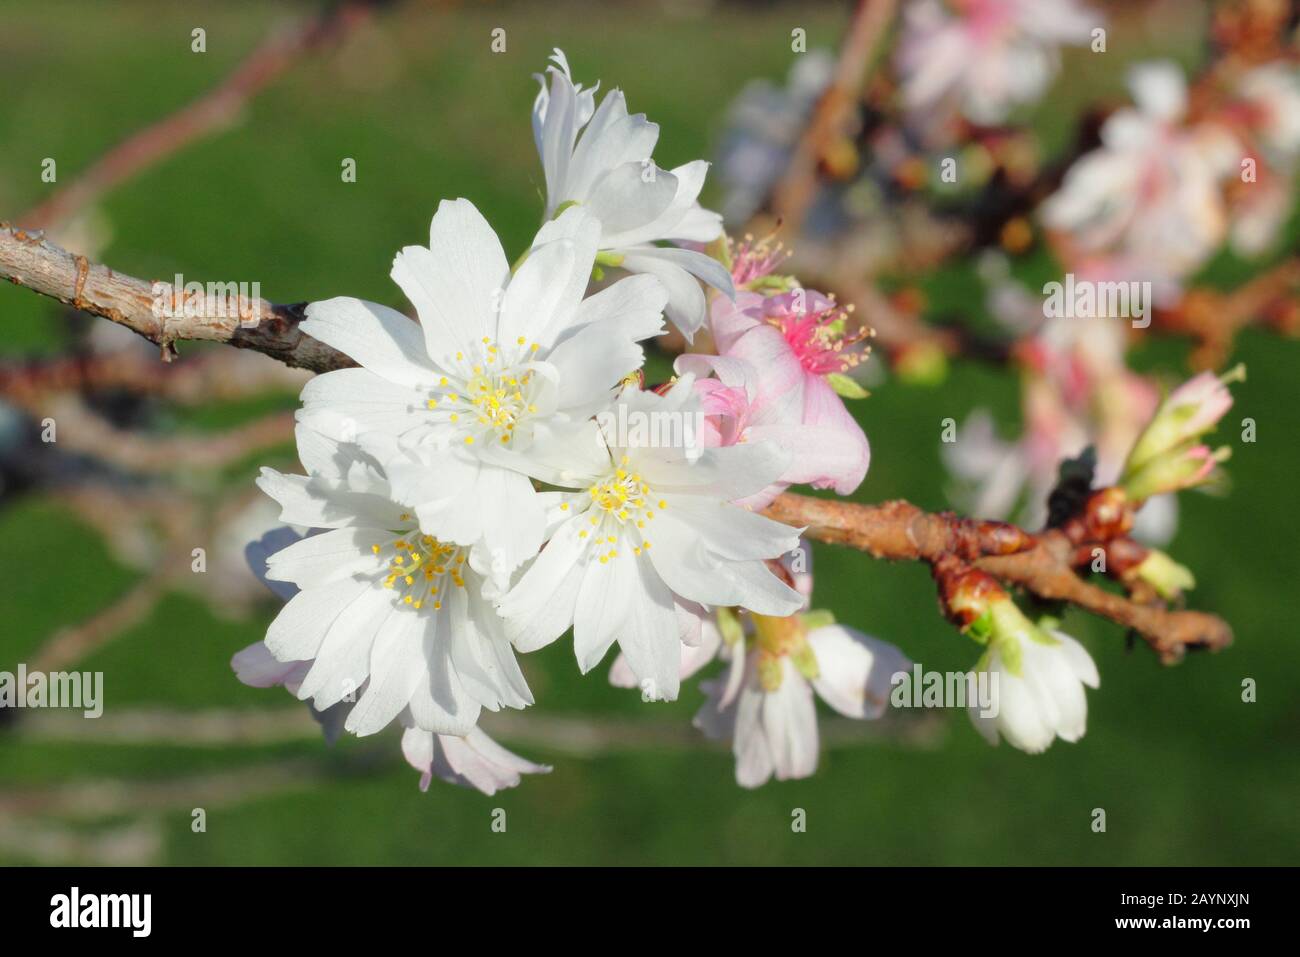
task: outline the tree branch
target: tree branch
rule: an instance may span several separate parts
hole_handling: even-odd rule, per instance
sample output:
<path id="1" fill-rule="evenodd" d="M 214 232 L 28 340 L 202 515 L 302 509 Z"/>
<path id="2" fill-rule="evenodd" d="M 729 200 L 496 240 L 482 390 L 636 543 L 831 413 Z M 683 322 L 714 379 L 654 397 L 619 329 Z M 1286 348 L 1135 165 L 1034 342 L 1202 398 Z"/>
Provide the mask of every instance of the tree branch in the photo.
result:
<path id="1" fill-rule="evenodd" d="M 1180 660 L 1187 648 L 1221 649 L 1232 643 L 1232 630 L 1220 617 L 1193 611 L 1170 611 L 1160 606 L 1143 604 L 1083 581 L 1071 567 L 1075 544 L 1063 531 L 1051 530 L 1035 536 L 1006 523 L 973 521 L 947 513 L 928 513 L 905 501 L 893 501 L 874 506 L 784 493 L 765 511 L 769 517 L 795 527 L 806 526 L 805 535 L 817 540 L 854 547 L 881 559 L 921 561 L 932 564 L 947 556 L 957 556 L 1003 582 L 1049 600 L 1064 601 L 1129 628 L 1140 634 L 1167 665 Z"/>
<path id="2" fill-rule="evenodd" d="M 946 555 L 959 557 L 1002 580 L 1044 598 L 1066 601 L 1137 631 L 1167 663 L 1178 660 L 1187 647 L 1223 648 L 1233 640 L 1229 626 L 1216 616 L 1191 611 L 1171 611 L 1118 596 L 1081 580 L 1070 565 L 1075 543 L 1059 531 L 1033 535 L 1009 524 L 962 519 L 950 513 L 930 514 L 902 500 L 871 506 L 784 493 L 767 509 L 767 515 L 792 526 L 808 526 L 807 535 L 826 542 L 849 545 L 883 559 L 934 562 Z M 246 318 L 240 321 L 238 303 L 204 303 L 221 315 L 203 314 L 166 319 L 156 315 L 151 285 L 72 255 L 39 237 L 0 223 L 0 276 L 80 309 L 124 325 L 163 347 L 165 359 L 173 341 L 187 339 L 218 341 L 264 353 L 287 364 L 320 372 L 356 365 L 348 357 L 302 333 L 297 326 L 305 316 L 305 303 L 285 307 L 260 300 L 243 304 Z"/>
<path id="3" fill-rule="evenodd" d="M 849 126 L 855 116 L 860 94 L 867 77 L 872 57 L 895 17 L 896 0 L 859 0 L 853 19 L 841 49 L 832 82 L 820 99 L 783 176 L 774 187 L 771 194 L 771 210 L 792 235 L 797 233 L 817 188 L 819 162 L 828 148 L 840 138 L 853 133 Z"/>
<path id="4" fill-rule="evenodd" d="M 321 372 L 356 365 L 347 357 L 301 332 L 298 327 L 305 317 L 305 303 L 279 305 L 260 299 L 246 300 L 225 296 L 174 302 L 176 315 L 168 318 L 153 283 L 117 273 L 109 268 L 74 255 L 36 234 L 0 222 L 0 277 L 88 313 L 107 318 L 134 331 L 159 346 L 166 361 L 174 356 L 174 342 L 182 340 L 216 341 L 260 352 L 291 366 Z"/>
<path id="5" fill-rule="evenodd" d="M 369 18 L 375 6 L 373 0 L 353 0 L 326 6 L 319 15 L 273 33 L 230 74 L 218 86 L 169 115 L 129 136 L 69 183 L 17 219 L 31 229 L 51 229 L 66 220 L 70 215 L 123 181 L 196 140 L 232 123 L 246 103 L 278 78 L 302 56 L 338 40 Z"/>

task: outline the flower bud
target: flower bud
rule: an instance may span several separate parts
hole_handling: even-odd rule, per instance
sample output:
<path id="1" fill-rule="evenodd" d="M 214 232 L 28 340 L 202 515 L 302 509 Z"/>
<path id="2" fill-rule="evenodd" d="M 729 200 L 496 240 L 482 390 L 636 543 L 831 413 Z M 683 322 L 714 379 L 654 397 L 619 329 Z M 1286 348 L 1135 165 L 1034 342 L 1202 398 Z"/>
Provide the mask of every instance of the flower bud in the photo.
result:
<path id="1" fill-rule="evenodd" d="M 1127 484 L 1130 478 L 1160 460 L 1182 456 L 1191 448 L 1198 445 L 1201 436 L 1214 429 L 1234 402 L 1226 385 L 1234 381 L 1245 381 L 1245 365 L 1239 365 L 1219 378 L 1206 371 L 1190 379 L 1167 396 L 1135 444 L 1125 465 L 1122 483 Z"/>
<path id="2" fill-rule="evenodd" d="M 1165 600 L 1172 600 L 1178 597 L 1181 592 L 1195 588 L 1195 580 L 1191 571 L 1184 566 L 1176 562 L 1166 553 L 1152 549 L 1143 561 L 1136 566 L 1133 571 L 1137 578 L 1149 585 Z"/>
<path id="3" fill-rule="evenodd" d="M 1122 481 L 1122 487 L 1130 500 L 1139 502 L 1156 495 L 1186 490 L 1209 482 L 1215 475 L 1217 465 L 1231 457 L 1231 449 L 1225 445 L 1213 451 L 1206 445 L 1189 445 L 1154 458 L 1138 470 L 1126 474 Z"/>

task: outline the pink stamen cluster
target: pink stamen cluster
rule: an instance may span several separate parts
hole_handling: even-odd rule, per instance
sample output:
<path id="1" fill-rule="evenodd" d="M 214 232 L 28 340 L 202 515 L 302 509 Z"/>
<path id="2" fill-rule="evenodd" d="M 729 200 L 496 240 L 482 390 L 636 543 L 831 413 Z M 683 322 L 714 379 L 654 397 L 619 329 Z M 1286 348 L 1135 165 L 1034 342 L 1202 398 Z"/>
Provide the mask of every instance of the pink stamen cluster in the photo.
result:
<path id="1" fill-rule="evenodd" d="M 856 348 L 870 335 L 870 330 L 859 325 L 850 332 L 852 305 L 840 307 L 833 298 L 811 290 L 797 289 L 790 293 L 770 297 L 763 302 L 765 319 L 780 331 L 805 370 L 816 375 L 842 373 L 860 364 L 870 352 L 867 348 Z"/>
<path id="2" fill-rule="evenodd" d="M 790 257 L 790 253 L 785 247 L 783 242 L 775 241 L 773 234 L 756 240 L 752 234 L 746 234 L 740 242 L 728 237 L 733 282 L 739 288 L 769 276 Z"/>

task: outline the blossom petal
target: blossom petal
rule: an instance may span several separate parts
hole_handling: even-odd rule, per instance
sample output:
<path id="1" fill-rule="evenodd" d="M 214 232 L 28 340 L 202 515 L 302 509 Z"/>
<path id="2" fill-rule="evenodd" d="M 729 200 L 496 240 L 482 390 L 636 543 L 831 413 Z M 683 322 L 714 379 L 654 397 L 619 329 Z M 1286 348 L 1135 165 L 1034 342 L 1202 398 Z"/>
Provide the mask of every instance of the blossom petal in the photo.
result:
<path id="1" fill-rule="evenodd" d="M 646 241 L 638 235 L 641 229 L 656 220 L 671 204 L 677 192 L 677 178 L 651 163 L 628 162 L 607 171 L 594 184 L 585 205 L 600 221 L 602 229 L 601 246 L 607 249 Z"/>
<path id="2" fill-rule="evenodd" d="M 583 565 L 578 562 L 585 545 L 576 537 L 579 519 L 575 517 L 557 530 L 499 604 L 498 610 L 506 621 L 506 632 L 519 650 L 525 652 L 536 650 L 554 641 L 573 624 L 579 592 L 583 579 Z"/>
<path id="3" fill-rule="evenodd" d="M 268 560 L 268 578 L 280 581 L 290 581 L 303 588 L 328 584 L 356 575 L 373 574 L 383 568 L 383 561 L 372 552 L 372 546 L 386 542 L 392 536 L 386 530 L 372 528 L 341 528 L 308 537 L 271 556 Z"/>
<path id="4" fill-rule="evenodd" d="M 618 640 L 620 648 L 646 697 L 655 700 L 675 701 L 679 692 L 683 647 L 678 637 L 677 616 L 671 592 L 658 576 L 650 562 L 625 551 L 619 553 L 614 563 L 624 566 L 623 573 L 631 573 L 636 579 L 633 590 L 636 597 L 626 616 Z"/>
<path id="5" fill-rule="evenodd" d="M 404 248 L 394 261 L 392 277 L 418 310 L 425 337 L 427 354 L 437 363 L 445 365 L 454 351 L 468 351 L 469 345 L 484 336 L 497 337 L 497 311 L 509 279 L 509 265 L 496 234 L 472 203 L 464 199 L 442 201 L 432 220 L 429 248 L 414 246 Z"/>
<path id="6" fill-rule="evenodd" d="M 298 413 L 299 422 L 338 441 L 351 442 L 364 432 L 375 431 L 397 434 L 425 423 L 428 419 L 424 394 L 390 382 L 365 369 L 341 369 L 316 376 L 307 383 L 301 394 L 302 407 Z"/>
<path id="7" fill-rule="evenodd" d="M 634 273 L 646 273 L 656 276 L 668 290 L 669 296 L 665 311 L 669 319 L 690 339 L 703 324 L 708 314 L 705 297 L 697 279 L 701 279 L 728 296 L 735 294 L 729 272 L 719 262 L 704 254 L 691 250 L 639 245 L 621 249 L 623 257 L 622 268 Z"/>
<path id="8" fill-rule="evenodd" d="M 314 659 L 330 627 L 342 611 L 363 594 L 372 589 L 369 582 L 356 581 L 344 583 L 327 588 L 315 588 L 300 592 L 286 603 L 269 627 L 265 642 L 276 658 L 285 662 Z"/>
<path id="9" fill-rule="evenodd" d="M 808 777 L 815 772 L 818 760 L 819 737 L 812 689 L 794 668 L 789 659 L 784 657 L 782 682 L 778 689 L 762 696 L 761 720 L 771 756 L 775 775 L 778 780 L 788 780 Z"/>
<path id="10" fill-rule="evenodd" d="M 339 297 L 309 304 L 306 319 L 300 326 L 302 332 L 349 356 L 361 366 L 390 382 L 411 388 L 422 388 L 434 377 L 425 349 L 424 337 L 420 326 L 392 308 L 353 298 Z"/>
<path id="11" fill-rule="evenodd" d="M 892 645 L 841 625 L 830 625 L 811 630 L 807 637 L 818 664 L 818 677 L 813 680 L 813 687 L 826 703 L 846 717 L 862 719 L 880 717 L 888 706 L 892 689 L 892 676 L 896 673 L 910 671 L 912 664 L 900 650 Z"/>
<path id="12" fill-rule="evenodd" d="M 431 624 L 430 619 L 411 609 L 399 609 L 398 613 L 392 614 L 375 636 L 370 655 L 369 681 L 366 689 L 348 717 L 344 728 L 360 736 L 372 734 L 384 728 L 406 708 L 425 668 L 424 651 L 424 636 Z"/>

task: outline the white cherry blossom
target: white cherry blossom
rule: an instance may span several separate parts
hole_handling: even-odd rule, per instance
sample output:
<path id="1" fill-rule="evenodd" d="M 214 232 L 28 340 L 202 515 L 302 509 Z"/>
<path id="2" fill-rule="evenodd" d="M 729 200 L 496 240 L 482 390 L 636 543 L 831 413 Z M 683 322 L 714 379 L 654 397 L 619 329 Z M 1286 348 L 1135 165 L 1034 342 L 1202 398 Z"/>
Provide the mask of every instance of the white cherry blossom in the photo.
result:
<path id="1" fill-rule="evenodd" d="M 544 510 L 528 476 L 554 481 L 555 462 L 590 464 L 598 446 L 590 416 L 609 400 L 619 382 L 644 362 L 639 341 L 661 332 L 666 291 L 652 276 L 632 276 L 584 299 L 596 252 L 598 223 L 577 207 L 547 225 L 513 276 L 498 238 L 474 206 L 464 199 L 442 203 L 432 221 L 430 247 L 406 247 L 396 258 L 391 275 L 419 311 L 419 324 L 382 305 L 345 297 L 309 305 L 303 331 L 349 355 L 361 366 L 320 375 L 303 389 L 302 421 L 341 439 L 355 439 L 383 458 L 395 496 L 410 505 L 425 533 L 484 552 L 483 562 L 500 581 L 539 550 L 545 530 Z"/>
<path id="2" fill-rule="evenodd" d="M 660 130 L 642 114 L 629 115 L 623 93 L 616 89 L 606 94 L 597 109 L 593 90 L 574 83 L 565 55 L 557 49 L 545 76 L 537 75 L 541 87 L 533 105 L 533 130 L 547 185 L 546 219 L 576 203 L 592 213 L 600 223 L 600 263 L 658 277 L 669 290 L 666 314 L 689 339 L 706 319 L 706 301 L 698 279 L 730 296 L 734 292 L 730 274 L 717 260 L 698 251 L 660 242 L 705 244 L 722 236 L 722 217 L 697 203 L 710 164 L 699 159 L 667 171 L 656 166 L 651 158 Z"/>
<path id="3" fill-rule="evenodd" d="M 550 644 L 572 625 L 578 664 L 586 673 L 617 643 L 647 697 L 671 700 L 678 695 L 681 639 L 698 644 L 699 618 L 688 605 L 737 606 L 772 615 L 789 615 L 800 607 L 802 596 L 774 576 L 764 563 L 798 547 L 798 531 L 730 503 L 762 488 L 780 474 L 787 460 L 782 450 L 763 443 L 704 449 L 629 444 L 612 424 L 643 417 L 653 420 L 694 415 L 698 407 L 689 375 L 662 396 L 628 386 L 618 398 L 625 414 L 611 415 L 602 429 L 608 449 L 601 467 L 585 473 L 575 471 L 559 483 L 579 491 L 555 493 L 550 514 L 552 531 L 545 547 L 498 606 L 518 649 L 528 651 Z"/>
<path id="4" fill-rule="evenodd" d="M 300 425 L 296 440 L 307 475 L 286 475 L 264 468 L 257 484 L 281 505 L 281 522 L 324 530 L 278 550 L 267 558 L 267 578 L 299 588 L 272 623 L 264 641 L 279 662 L 311 662 L 295 694 L 322 712 L 341 701 L 356 699 L 344 727 L 359 736 L 374 733 L 408 710 L 415 727 L 460 736 L 472 730 L 482 708 L 525 707 L 533 700 L 491 603 L 484 576 L 473 566 L 466 548 L 423 534 L 406 506 L 394 501 L 382 465 L 355 446 L 338 443 Z"/>

